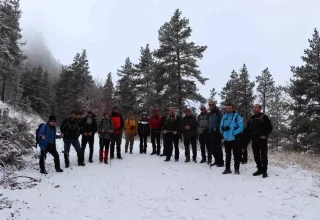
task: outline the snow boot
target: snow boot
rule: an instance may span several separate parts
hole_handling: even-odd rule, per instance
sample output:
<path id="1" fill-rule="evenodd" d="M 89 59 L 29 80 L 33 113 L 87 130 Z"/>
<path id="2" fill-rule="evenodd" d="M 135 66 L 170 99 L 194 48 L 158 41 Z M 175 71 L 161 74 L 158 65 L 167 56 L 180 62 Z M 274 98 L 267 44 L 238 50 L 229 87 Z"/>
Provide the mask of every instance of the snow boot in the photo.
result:
<path id="1" fill-rule="evenodd" d="M 253 172 L 253 176 L 258 176 L 262 174 L 262 173 L 261 169 L 258 169 L 254 174 Z"/>
<path id="2" fill-rule="evenodd" d="M 199 162 L 202 164 L 202 163 L 206 163 L 206 159 L 205 158 L 201 158 L 203 159 Z"/>
<path id="3" fill-rule="evenodd" d="M 57 167 L 56 172 L 62 172 L 64 171 L 60 168 L 58 168 Z"/>
<path id="4" fill-rule="evenodd" d="M 104 154 L 104 163 L 108 164 L 108 151 L 105 151 Z M 102 161 L 102 160 L 101 159 L 101 161 Z"/>
<path id="5" fill-rule="evenodd" d="M 168 159 L 163 160 L 166 162 L 169 162 L 171 160 L 167 158 Z"/>
<path id="6" fill-rule="evenodd" d="M 103 151 L 104 153 L 103 149 L 100 149 L 99 154 L 99 160 L 101 164 L 103 161 Z"/>
<path id="7" fill-rule="evenodd" d="M 267 178 L 268 176 L 267 172 L 263 172 L 263 174 L 262 172 L 263 178 Z"/>
<path id="8" fill-rule="evenodd" d="M 190 162 L 190 158 L 186 158 L 185 163 L 186 163 Z"/>
<path id="9" fill-rule="evenodd" d="M 45 170 L 41 170 L 40 172 L 41 174 L 45 174 L 45 175 L 49 173 Z"/>
<path id="10" fill-rule="evenodd" d="M 235 169 L 235 174 L 240 175 L 240 173 L 239 169 Z"/>
<path id="11" fill-rule="evenodd" d="M 78 166 L 85 166 L 85 163 L 83 161 L 82 163 L 78 163 Z"/>
<path id="12" fill-rule="evenodd" d="M 233 172 L 229 169 L 227 169 L 221 174 L 231 174 Z"/>
<path id="13" fill-rule="evenodd" d="M 151 151 L 153 152 L 149 155 L 155 155 L 156 153 L 156 151 Z"/>

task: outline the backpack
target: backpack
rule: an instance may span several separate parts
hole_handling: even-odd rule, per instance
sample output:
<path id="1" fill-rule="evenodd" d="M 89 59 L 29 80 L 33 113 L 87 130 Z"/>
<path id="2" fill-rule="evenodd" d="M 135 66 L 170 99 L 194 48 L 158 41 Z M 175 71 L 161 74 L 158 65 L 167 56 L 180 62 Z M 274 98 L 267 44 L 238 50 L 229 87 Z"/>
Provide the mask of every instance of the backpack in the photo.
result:
<path id="1" fill-rule="evenodd" d="M 38 128 L 36 130 L 36 143 L 35 147 L 37 148 L 37 146 L 39 143 L 40 137 L 39 139 L 39 134 L 40 130 L 43 125 L 46 125 L 45 123 L 40 123 L 42 124 L 39 124 Z M 47 125 L 46 127 L 45 130 L 45 134 L 47 130 Z"/>

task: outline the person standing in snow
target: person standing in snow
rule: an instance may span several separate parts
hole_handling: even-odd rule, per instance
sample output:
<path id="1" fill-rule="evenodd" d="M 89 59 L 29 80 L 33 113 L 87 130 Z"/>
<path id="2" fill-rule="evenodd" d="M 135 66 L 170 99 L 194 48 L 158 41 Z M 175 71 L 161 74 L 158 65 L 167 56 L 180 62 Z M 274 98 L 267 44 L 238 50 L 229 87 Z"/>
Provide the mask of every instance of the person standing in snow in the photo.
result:
<path id="1" fill-rule="evenodd" d="M 273 127 L 270 120 L 268 116 L 261 112 L 261 106 L 257 104 L 254 107 L 253 111 L 254 115 L 251 116 L 247 124 L 247 127 L 250 131 L 252 140 L 252 147 L 255 161 L 257 165 L 258 169 L 254 174 L 253 172 L 253 176 L 258 176 L 262 174 L 264 178 L 268 177 L 267 171 L 268 167 L 268 137 L 272 131 Z"/>
<path id="2" fill-rule="evenodd" d="M 79 122 L 76 117 L 76 112 L 72 111 L 69 118 L 65 119 L 62 123 L 60 127 L 61 133 L 61 137 L 63 138 L 64 142 L 64 154 L 65 164 L 66 168 L 68 168 L 70 164 L 69 159 L 69 154 L 71 145 L 74 147 L 77 153 L 78 159 L 78 165 L 81 166 L 85 166 L 85 164 L 83 160 L 83 156 L 81 154 L 81 149 L 80 144 L 78 139 L 80 134 L 80 129 Z"/>
<path id="3" fill-rule="evenodd" d="M 138 123 L 138 134 L 140 138 L 140 154 L 144 153 L 145 155 L 147 152 L 147 139 L 149 135 L 150 137 L 150 129 L 149 120 L 145 111 L 142 115 L 142 116 Z"/>
<path id="4" fill-rule="evenodd" d="M 89 150 L 90 148 L 89 157 L 89 162 L 92 163 L 93 161 L 92 156 L 93 158 L 94 146 L 94 136 L 97 131 L 97 124 L 96 120 L 93 116 L 93 112 L 91 111 L 90 110 L 87 114 L 87 116 L 82 119 L 80 123 L 80 127 L 82 135 L 82 140 L 81 144 L 82 156 L 83 156 L 82 160 L 84 161 L 84 160 L 86 145 L 89 144 Z"/>
<path id="5" fill-rule="evenodd" d="M 164 113 L 162 117 L 161 118 L 161 127 L 162 131 L 163 147 L 163 153 L 159 156 L 163 157 L 161 156 L 166 156 L 166 151 L 167 153 L 168 149 L 166 146 L 166 135 L 164 135 L 163 130 L 164 125 L 168 116 L 169 116 L 169 109 L 164 109 Z"/>
<path id="6" fill-rule="evenodd" d="M 167 149 L 165 162 L 166 162 L 170 161 L 173 151 L 173 146 L 174 144 L 175 152 L 175 161 L 178 162 L 179 160 L 179 136 L 181 121 L 179 117 L 175 113 L 175 112 L 174 108 L 170 108 L 169 111 L 169 115 L 166 119 L 163 126 L 163 131 L 165 138 L 166 142 L 165 144 Z"/>
<path id="7" fill-rule="evenodd" d="M 228 174 L 232 173 L 231 168 L 230 170 L 231 158 L 231 152 L 233 149 L 234 162 L 235 174 L 240 174 L 239 168 L 240 168 L 241 146 L 237 137 L 242 134 L 244 128 L 243 121 L 242 117 L 235 111 L 234 106 L 233 104 L 229 104 L 225 107 L 227 112 L 222 118 L 220 126 L 220 130 L 223 135 L 224 139 L 225 150 L 226 156 L 226 168 L 223 174 Z"/>
<path id="8" fill-rule="evenodd" d="M 108 164 L 108 159 L 109 147 L 111 138 L 111 134 L 113 131 L 113 124 L 110 118 L 110 114 L 108 113 L 104 113 L 104 115 L 103 119 L 102 119 L 99 127 L 99 131 L 101 142 L 100 146 L 99 157 L 100 162 L 101 164 L 103 160 L 105 164 Z"/>
<path id="9" fill-rule="evenodd" d="M 208 164 L 210 164 L 212 159 L 212 155 L 214 156 L 215 162 L 209 166 L 211 166 L 224 167 L 223 154 L 221 142 L 222 142 L 222 137 L 220 131 L 220 123 L 223 116 L 222 112 L 219 109 L 214 101 L 210 101 L 209 104 L 210 111 L 209 114 L 209 135 L 211 135 L 210 146 L 209 148 L 210 152 L 208 152 Z"/>
<path id="10" fill-rule="evenodd" d="M 45 160 L 47 152 L 48 152 L 54 157 L 54 161 L 56 172 L 63 172 L 63 171 L 60 167 L 60 162 L 59 155 L 56 148 L 56 139 L 57 139 L 61 138 L 59 137 L 61 136 L 56 134 L 56 118 L 54 115 L 50 115 L 47 123 L 42 125 L 38 134 L 39 141 L 39 145 L 41 150 L 40 160 L 39 161 L 40 169 L 40 173 L 44 174 L 48 174 L 45 168 Z"/>
<path id="11" fill-rule="evenodd" d="M 134 142 L 134 139 L 137 133 L 137 130 L 136 121 L 133 113 L 130 113 L 129 119 L 126 120 L 125 125 L 125 140 L 126 138 L 125 147 L 125 153 L 129 152 L 128 151 L 129 145 L 130 142 L 130 154 L 132 154 Z"/>
<path id="12" fill-rule="evenodd" d="M 193 158 L 193 162 L 197 162 L 196 157 L 197 159 L 197 139 L 196 141 L 197 135 L 197 121 L 195 117 L 192 114 L 191 110 L 188 107 L 185 111 L 185 115 L 182 120 L 181 129 L 183 136 L 184 140 L 185 152 L 186 159 L 185 161 L 186 163 L 190 162 L 190 143 L 192 147 Z"/>
<path id="13" fill-rule="evenodd" d="M 111 116 L 111 118 L 114 128 L 113 132 L 111 136 L 111 148 L 110 155 L 111 159 L 114 159 L 114 154 L 115 146 L 116 144 L 117 158 L 119 159 L 123 159 L 121 156 L 121 150 L 122 136 L 124 128 L 124 122 L 122 114 L 119 113 L 119 111 L 118 107 L 114 107 Z"/>
<path id="14" fill-rule="evenodd" d="M 210 133 L 209 135 L 209 115 L 204 105 L 203 104 L 200 108 L 201 113 L 198 116 L 198 130 L 200 146 L 202 159 L 200 162 L 201 163 L 205 163 L 206 161 L 206 147 L 207 149 L 208 157 L 210 153 L 211 154 L 212 154 L 211 147 L 211 139 L 212 137 Z"/>
<path id="15" fill-rule="evenodd" d="M 152 155 L 153 155 L 157 154 L 158 156 L 160 155 L 161 147 L 160 143 L 161 129 L 161 117 L 158 113 L 158 109 L 154 108 L 156 109 L 153 109 L 153 116 L 149 119 L 149 123 L 151 128 L 151 141 L 153 150 L 151 154 Z"/>

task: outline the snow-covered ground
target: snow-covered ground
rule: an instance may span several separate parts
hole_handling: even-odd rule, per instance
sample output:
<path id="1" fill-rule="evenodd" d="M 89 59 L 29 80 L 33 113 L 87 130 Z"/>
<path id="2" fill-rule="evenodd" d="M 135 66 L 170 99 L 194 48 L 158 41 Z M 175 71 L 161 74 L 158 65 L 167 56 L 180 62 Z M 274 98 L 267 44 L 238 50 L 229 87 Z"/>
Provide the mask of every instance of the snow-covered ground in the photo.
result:
<path id="1" fill-rule="evenodd" d="M 78 167 L 74 148 L 71 152 L 71 166 L 62 173 L 56 173 L 53 166 L 52 157 L 48 154 L 47 165 L 48 175 L 44 176 L 39 173 L 37 161 L 33 162 L 29 168 L 20 173 L 34 177 L 41 178 L 39 185 L 32 189 L 16 190 L 0 190 L 0 200 L 6 197 L 13 202 L 11 209 L 0 210 L 0 219 L 28 219 L 32 220 L 53 219 L 63 220 L 102 219 L 153 219 L 198 219 L 218 220 L 222 219 L 233 220 L 276 220 L 281 219 L 320 220 L 320 188 L 314 184 L 311 173 L 293 167 L 285 169 L 276 167 L 270 167 L 269 178 L 253 177 L 252 174 L 255 170 L 255 164 L 242 165 L 240 170 L 241 175 L 222 175 L 223 168 L 212 167 L 212 170 L 205 164 L 184 163 L 184 152 L 181 151 L 180 162 L 171 162 L 165 163 L 162 158 L 155 156 L 150 156 L 150 145 L 148 155 L 139 155 L 138 150 L 139 143 L 135 142 L 133 155 L 122 153 L 123 160 L 113 159 L 111 165 L 99 164 L 98 159 L 98 145 L 96 140 L 94 159 L 94 164 L 86 163 L 86 167 Z M 62 150 L 62 142 L 58 141 L 61 164 L 64 165 Z"/>

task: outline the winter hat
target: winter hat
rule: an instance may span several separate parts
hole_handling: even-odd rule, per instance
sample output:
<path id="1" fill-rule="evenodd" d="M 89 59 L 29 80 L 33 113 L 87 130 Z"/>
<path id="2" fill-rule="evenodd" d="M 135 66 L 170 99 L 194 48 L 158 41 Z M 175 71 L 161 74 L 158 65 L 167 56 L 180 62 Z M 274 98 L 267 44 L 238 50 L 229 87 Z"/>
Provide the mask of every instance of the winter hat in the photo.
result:
<path id="1" fill-rule="evenodd" d="M 52 115 L 49 116 L 49 121 L 52 122 L 56 122 L 56 116 Z"/>
<path id="2" fill-rule="evenodd" d="M 147 117 L 147 113 L 145 112 L 143 112 L 142 115 L 146 115 Z"/>
<path id="3" fill-rule="evenodd" d="M 153 111 L 153 113 L 158 113 L 158 109 L 156 108 L 154 108 Z"/>
<path id="4" fill-rule="evenodd" d="M 114 106 L 113 108 L 113 112 L 116 108 L 118 110 L 120 109 L 116 106 Z"/>
<path id="5" fill-rule="evenodd" d="M 71 111 L 70 115 L 74 114 L 77 115 L 76 111 Z"/>

